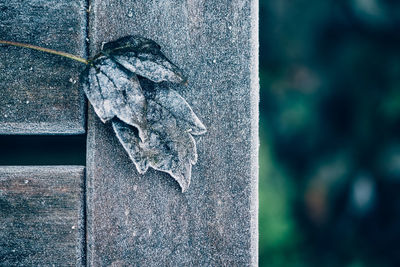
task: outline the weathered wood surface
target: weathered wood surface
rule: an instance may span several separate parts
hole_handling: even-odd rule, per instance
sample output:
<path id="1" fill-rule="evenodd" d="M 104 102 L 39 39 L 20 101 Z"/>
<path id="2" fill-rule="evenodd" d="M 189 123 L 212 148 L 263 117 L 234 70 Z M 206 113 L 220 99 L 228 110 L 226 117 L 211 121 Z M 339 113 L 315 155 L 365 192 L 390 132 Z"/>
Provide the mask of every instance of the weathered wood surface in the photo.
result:
<path id="1" fill-rule="evenodd" d="M 99 51 L 102 43 L 130 34 L 136 34 L 153 39 L 161 45 L 167 57 L 183 69 L 189 78 L 189 86 L 175 86 L 176 90 L 185 98 L 209 130 L 206 134 L 197 138 L 199 161 L 193 168 L 191 185 L 187 192 L 181 193 L 178 184 L 167 174 L 151 170 L 144 175 L 139 175 L 109 125 L 103 125 L 91 110 L 88 121 L 88 160 L 87 164 L 88 190 L 88 265 L 93 266 L 257 266 L 257 172 L 258 127 L 257 30 L 257 0 L 217 1 L 143 1 L 92 0 L 91 4 L 90 23 L 89 29 L 92 55 Z"/>
<path id="2" fill-rule="evenodd" d="M 16 166 L 14 167 L 0 167 L 0 266 L 82 266 L 84 256 L 83 195 L 84 167 L 67 166 L 31 167 Z"/>
<path id="3" fill-rule="evenodd" d="M 85 99 L 79 87 L 78 76 L 84 65 L 62 57 L 28 49 L 0 45 L 0 134 L 57 134 L 73 134 L 85 132 Z M 86 57 L 86 27 L 87 21 L 86 0 L 59 1 L 55 0 L 33 0 L 29 1 L 9 0 L 0 0 L 0 39 L 5 40 L 24 42 L 75 54 Z"/>

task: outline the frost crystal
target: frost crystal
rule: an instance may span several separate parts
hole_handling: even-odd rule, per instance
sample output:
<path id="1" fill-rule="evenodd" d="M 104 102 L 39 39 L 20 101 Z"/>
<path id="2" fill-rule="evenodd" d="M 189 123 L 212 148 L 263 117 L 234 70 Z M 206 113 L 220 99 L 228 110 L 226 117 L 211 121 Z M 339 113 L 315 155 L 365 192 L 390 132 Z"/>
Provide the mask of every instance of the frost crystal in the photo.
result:
<path id="1" fill-rule="evenodd" d="M 186 79 L 181 70 L 165 57 L 160 51 L 161 47 L 152 40 L 136 36 L 127 36 L 112 42 L 104 44 L 103 49 L 95 58 L 82 76 L 84 90 L 96 113 L 104 123 L 111 120 L 116 135 L 136 167 L 139 173 L 145 173 L 149 167 L 168 173 L 179 183 L 184 193 L 190 184 L 192 166 L 197 160 L 196 144 L 192 135 L 204 134 L 206 129 L 184 98 L 175 91 L 167 87 L 165 82 L 186 83 Z M 143 89 L 137 75 L 150 80 L 145 82 L 152 85 Z"/>

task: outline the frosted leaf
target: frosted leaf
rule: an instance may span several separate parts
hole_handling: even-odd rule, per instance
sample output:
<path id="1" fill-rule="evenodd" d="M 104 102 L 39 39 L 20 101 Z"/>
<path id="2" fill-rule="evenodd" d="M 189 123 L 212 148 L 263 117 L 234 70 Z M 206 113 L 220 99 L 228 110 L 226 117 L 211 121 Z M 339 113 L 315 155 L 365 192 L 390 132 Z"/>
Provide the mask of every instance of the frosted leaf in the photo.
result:
<path id="1" fill-rule="evenodd" d="M 152 94 L 148 94 L 147 99 L 147 112 L 146 116 L 147 122 L 146 128 L 140 130 L 146 133 L 148 138 L 142 141 L 138 138 L 136 129 L 119 120 L 113 120 L 112 124 L 118 138 L 141 174 L 150 166 L 157 170 L 169 173 L 179 184 L 183 192 L 190 186 L 191 172 L 192 165 L 197 162 L 197 154 L 195 141 L 189 130 L 195 128 L 198 133 L 204 133 L 206 130 L 204 126 L 193 112 L 190 107 L 186 102 L 177 92 L 163 88 L 159 88 Z M 171 104 L 163 105 L 172 97 L 176 97 Z M 187 130 L 182 130 L 183 126 Z"/>
<path id="2" fill-rule="evenodd" d="M 137 36 L 126 36 L 115 41 L 107 43 L 103 46 L 102 54 L 109 56 L 114 60 L 130 71 L 133 72 L 154 82 L 158 82 L 167 81 L 175 83 L 186 83 L 186 79 L 180 69 L 169 60 L 165 56 L 160 50 L 160 46 L 152 40 Z"/>
<path id="3" fill-rule="evenodd" d="M 149 167 L 168 173 L 178 182 L 184 192 L 190 184 L 192 166 L 197 162 L 196 144 L 192 135 L 199 135 L 207 132 L 205 127 L 182 96 L 175 91 L 164 87 L 164 83 L 158 85 L 153 82 L 165 82 L 185 83 L 186 79 L 183 75 L 181 70 L 166 58 L 160 51 L 161 47 L 152 40 L 136 36 L 127 36 L 105 44 L 100 54 L 96 55 L 83 74 L 83 88 L 96 113 L 103 122 L 111 121 L 116 135 L 136 167 L 139 173 L 145 173 Z M 141 84 L 147 85 L 143 91 Z"/>
<path id="4" fill-rule="evenodd" d="M 128 153 L 129 156 L 135 165 L 139 173 L 144 174 L 147 170 L 149 166 L 148 160 L 145 154 L 143 146 L 139 137 L 138 138 L 137 129 L 119 120 L 113 119 L 112 122 L 113 128 L 120 142 Z"/>
<path id="5" fill-rule="evenodd" d="M 131 125 L 138 127 L 144 124 L 146 120 L 144 111 L 146 103 L 142 89 L 136 75 L 126 71 L 109 58 L 101 57 L 92 62 L 93 66 L 89 67 L 82 76 L 83 80 L 83 88 L 96 113 L 104 123 L 116 116 L 123 121 Z"/>
<path id="6" fill-rule="evenodd" d="M 178 126 L 184 130 L 189 132 L 194 135 L 200 135 L 206 133 L 206 128 L 195 114 L 192 109 L 182 96 L 181 96 L 174 90 L 163 87 L 159 85 L 156 85 L 156 93 L 153 100 L 159 105 L 169 111 L 173 117 L 177 119 Z"/>
<path id="7" fill-rule="evenodd" d="M 143 52 L 151 50 L 159 50 L 162 48 L 156 42 L 150 39 L 139 36 L 129 35 L 130 36 L 125 36 L 113 41 L 104 44 L 102 50 L 105 54 L 131 52 L 136 52 L 143 51 Z"/>

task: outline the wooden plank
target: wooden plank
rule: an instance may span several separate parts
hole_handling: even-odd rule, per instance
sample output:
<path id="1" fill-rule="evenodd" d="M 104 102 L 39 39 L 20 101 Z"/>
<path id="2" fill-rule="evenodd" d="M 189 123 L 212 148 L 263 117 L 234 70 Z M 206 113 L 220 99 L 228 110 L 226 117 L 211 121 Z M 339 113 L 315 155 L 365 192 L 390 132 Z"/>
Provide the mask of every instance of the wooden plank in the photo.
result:
<path id="1" fill-rule="evenodd" d="M 28 49 L 0 45 L 0 134 L 76 134 L 85 132 L 85 99 L 79 87 L 78 76 L 84 65 L 65 58 Z M 55 0 L 34 0 L 30 1 L 8 0 L 0 0 L 0 39 L 23 42 L 63 51 L 86 57 L 86 27 L 87 23 L 86 0 L 59 1 Z"/>
<path id="2" fill-rule="evenodd" d="M 74 166 L 43 166 L 37 167 L 16 166 L 12 167 L 0 167 L 0 266 L 82 266 L 84 257 L 83 196 L 84 167 Z"/>
<path id="3" fill-rule="evenodd" d="M 110 126 L 102 124 L 93 112 L 89 115 L 88 126 L 88 264 L 92 266 L 257 266 L 257 222 L 258 132 L 257 23 L 257 0 L 213 1 L 174 1 L 170 0 L 144 1 L 92 0 L 90 34 L 92 55 L 98 51 L 102 43 L 130 34 L 142 35 L 158 42 L 167 56 L 185 71 L 189 79 L 189 86 L 175 88 L 191 105 L 208 129 L 207 134 L 196 138 L 198 147 L 199 159 L 192 171 L 192 182 L 188 191 L 182 194 L 178 185 L 168 174 L 150 170 L 144 175 L 139 174 L 119 143 Z"/>

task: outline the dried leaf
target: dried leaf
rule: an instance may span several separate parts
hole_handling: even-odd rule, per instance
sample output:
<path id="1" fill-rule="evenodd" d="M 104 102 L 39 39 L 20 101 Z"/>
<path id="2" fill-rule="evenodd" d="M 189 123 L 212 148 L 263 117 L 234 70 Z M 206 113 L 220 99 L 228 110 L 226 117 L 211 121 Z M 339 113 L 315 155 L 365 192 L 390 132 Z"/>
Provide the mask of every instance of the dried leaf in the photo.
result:
<path id="1" fill-rule="evenodd" d="M 196 144 L 192 135 L 199 135 L 206 132 L 206 128 L 195 114 L 189 105 L 176 91 L 168 89 L 162 84 L 152 83 L 164 81 L 182 83 L 186 81 L 181 70 L 168 60 L 160 51 L 160 46 L 152 40 L 136 36 L 128 36 L 105 44 L 101 53 L 97 55 L 83 75 L 83 84 L 84 90 L 96 113 L 104 123 L 111 120 L 116 135 L 134 163 L 139 173 L 145 173 L 150 166 L 157 170 L 169 173 L 179 184 L 184 192 L 190 184 L 192 166 L 197 160 Z M 148 85 L 143 91 L 141 83 Z M 143 77 L 139 80 L 136 75 Z"/>
<path id="2" fill-rule="evenodd" d="M 175 90 L 169 89 L 166 88 L 157 84 L 155 87 L 156 93 L 154 97 L 153 101 L 170 112 L 172 116 L 176 119 L 179 127 L 184 131 L 189 132 L 194 135 L 200 135 L 206 133 L 206 128 L 195 114 L 189 105 L 182 96 L 178 94 Z"/>
<path id="3" fill-rule="evenodd" d="M 162 48 L 156 42 L 150 39 L 139 36 L 129 35 L 130 36 L 125 36 L 118 39 L 104 44 L 102 48 L 102 52 L 106 54 L 117 53 L 134 52 L 138 52 L 140 51 L 145 52 L 151 50 L 159 50 Z"/>
<path id="4" fill-rule="evenodd" d="M 190 133 L 193 128 L 198 133 L 203 133 L 206 131 L 204 126 L 197 117 L 183 98 L 175 91 L 163 88 L 157 88 L 153 96 L 147 98 L 147 127 L 140 130 L 146 133 L 148 138 L 142 141 L 138 138 L 137 133 L 134 128 L 121 121 L 117 120 L 112 120 L 114 131 L 125 149 L 136 166 L 139 172 L 143 173 L 150 166 L 155 169 L 169 173 L 180 185 L 183 192 L 189 187 L 191 176 L 191 166 L 197 162 L 197 156 L 195 140 Z M 172 100 L 172 103 L 167 104 L 168 100 Z"/>
<path id="5" fill-rule="evenodd" d="M 135 165 L 139 173 L 144 174 L 147 170 L 149 166 L 148 158 L 145 155 L 145 149 L 137 133 L 137 129 L 132 126 L 125 123 L 117 119 L 113 119 L 112 122 L 113 128 L 120 142 L 128 153 L 129 156 Z"/>
<path id="6" fill-rule="evenodd" d="M 109 58 L 101 57 L 92 62 L 93 66 L 89 67 L 82 76 L 83 80 L 83 88 L 96 113 L 100 118 L 104 122 L 116 117 L 129 124 L 141 128 L 145 123 L 145 109 L 146 101 L 139 82 L 136 75 L 126 71 Z"/>
<path id="7" fill-rule="evenodd" d="M 130 71 L 133 72 L 154 82 L 158 82 L 167 81 L 175 83 L 186 83 L 186 79 L 181 70 L 169 60 L 165 56 L 160 50 L 160 46 L 152 40 L 137 36 L 126 36 L 115 41 L 107 43 L 103 46 L 102 54 L 109 56 L 114 60 Z"/>

